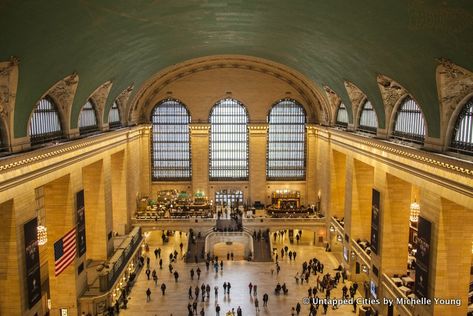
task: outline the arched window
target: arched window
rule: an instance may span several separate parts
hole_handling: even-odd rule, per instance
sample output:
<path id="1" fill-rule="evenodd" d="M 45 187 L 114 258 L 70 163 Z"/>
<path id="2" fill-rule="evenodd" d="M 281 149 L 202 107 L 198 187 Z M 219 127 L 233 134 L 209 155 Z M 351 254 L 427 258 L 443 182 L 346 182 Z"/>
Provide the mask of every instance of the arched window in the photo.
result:
<path id="1" fill-rule="evenodd" d="M 404 139 L 420 143 L 424 143 L 425 131 L 425 122 L 422 111 L 416 102 L 411 98 L 407 97 L 397 111 L 394 123 L 394 129 L 392 135 L 397 138 Z"/>
<path id="2" fill-rule="evenodd" d="M 79 123 L 79 130 L 81 135 L 93 132 L 98 130 L 98 127 L 96 111 L 95 107 L 91 100 L 88 100 L 86 104 L 82 107 L 80 114 Z"/>
<path id="3" fill-rule="evenodd" d="M 268 117 L 269 129 L 268 133 L 267 156 L 267 165 L 266 172 L 268 180 L 301 180 L 305 179 L 305 131 L 306 115 L 303 107 L 294 100 L 284 99 L 273 106 Z"/>
<path id="4" fill-rule="evenodd" d="M 467 154 L 473 154 L 473 98 L 471 98 L 464 106 L 458 117 L 455 125 L 454 134 L 452 138 L 451 144 L 451 148 L 459 152 Z"/>
<path id="5" fill-rule="evenodd" d="M 38 102 L 35 107 L 31 116 L 29 124 L 29 133 L 30 137 L 31 145 L 39 144 L 58 139 L 62 138 L 62 130 L 60 120 L 58 113 L 57 108 L 51 98 L 45 97 Z"/>
<path id="6" fill-rule="evenodd" d="M 191 119 L 187 109 L 181 102 L 173 99 L 167 99 L 158 103 L 153 110 L 151 119 L 152 123 L 152 150 L 151 154 L 152 162 L 152 177 L 154 181 L 173 180 L 191 180 L 191 164 L 190 147 L 189 124 Z"/>
<path id="7" fill-rule="evenodd" d="M 371 103 L 367 100 L 364 104 L 361 110 L 360 119 L 358 128 L 359 130 L 371 133 L 376 133 L 378 125 L 378 121 L 377 118 L 376 113 Z"/>
<path id="8" fill-rule="evenodd" d="M 226 98 L 216 103 L 212 109 L 209 120 L 210 122 L 210 163 L 209 174 L 210 180 L 248 180 L 248 132 L 247 128 L 248 120 L 248 116 L 247 111 L 244 105 L 238 101 L 230 98 Z"/>
<path id="9" fill-rule="evenodd" d="M 109 112 L 108 120 L 109 124 L 109 128 L 116 128 L 121 126 L 120 115 L 120 113 L 118 105 L 116 101 L 114 101 L 111 108 Z"/>
<path id="10" fill-rule="evenodd" d="M 336 125 L 343 127 L 347 127 L 348 125 L 348 113 L 346 107 L 342 101 L 339 106 L 337 112 L 336 121 Z"/>

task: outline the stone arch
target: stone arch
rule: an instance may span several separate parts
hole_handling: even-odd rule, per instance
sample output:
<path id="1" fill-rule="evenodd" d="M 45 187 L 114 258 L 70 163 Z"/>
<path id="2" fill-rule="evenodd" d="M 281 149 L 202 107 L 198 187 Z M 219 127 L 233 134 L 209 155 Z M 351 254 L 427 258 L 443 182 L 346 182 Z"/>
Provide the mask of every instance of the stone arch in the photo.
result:
<path id="1" fill-rule="evenodd" d="M 165 69 L 148 80 L 136 93 L 131 103 L 129 115 L 130 123 L 146 122 L 147 114 L 157 99 L 161 99 L 168 95 L 181 100 L 189 105 L 191 111 L 193 106 L 207 106 L 199 111 L 208 111 L 213 104 L 210 99 L 205 101 L 197 100 L 190 100 L 174 89 L 179 85 L 193 76 L 197 76 L 201 73 L 210 74 L 217 71 L 224 73 L 230 70 L 241 73 L 246 71 L 255 75 L 263 75 L 279 84 L 285 89 L 279 93 L 290 93 L 290 97 L 296 99 L 304 106 L 307 113 L 309 122 L 325 123 L 329 117 L 328 112 L 329 108 L 327 100 L 321 89 L 314 85 L 312 81 L 294 70 L 278 63 L 255 57 L 235 55 L 217 55 L 193 59 Z M 221 90 L 213 94 L 211 98 L 217 100 L 219 96 L 229 93 L 234 97 L 239 99 L 251 108 L 270 107 L 270 101 L 254 104 L 245 99 L 242 93 L 236 90 L 229 91 Z M 249 117 L 258 117 L 251 113 Z M 233 89 L 231 83 L 228 89 Z M 272 99 L 276 98 L 273 93 Z"/>
<path id="2" fill-rule="evenodd" d="M 469 99 L 473 94 L 473 72 L 459 66 L 447 59 L 443 58 L 438 60 L 438 65 L 436 69 L 436 76 L 438 95 L 440 107 L 440 125 L 441 137 L 440 139 L 442 150 L 447 150 L 450 144 L 458 114 Z"/>

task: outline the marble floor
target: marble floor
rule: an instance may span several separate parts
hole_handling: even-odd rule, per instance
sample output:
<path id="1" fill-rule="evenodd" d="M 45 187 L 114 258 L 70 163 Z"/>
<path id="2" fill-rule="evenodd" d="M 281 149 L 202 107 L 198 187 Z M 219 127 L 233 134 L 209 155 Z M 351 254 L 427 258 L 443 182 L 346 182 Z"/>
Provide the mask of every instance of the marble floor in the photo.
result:
<path id="1" fill-rule="evenodd" d="M 325 266 L 324 272 L 331 272 L 338 266 L 338 262 L 332 253 L 326 253 L 323 248 L 312 246 L 311 233 L 303 234 L 301 242 L 290 244 L 288 240 L 279 238 L 272 245 L 280 250 L 286 243 L 290 250 L 294 250 L 298 253 L 295 261 L 289 261 L 287 256 L 279 260 L 281 268 L 279 275 L 270 271 L 275 268 L 275 263 L 263 263 L 247 262 L 242 260 L 228 261 L 224 260 L 224 269 L 216 273 L 211 269 L 207 271 L 204 263 L 198 265 L 202 271 L 199 282 L 196 275 L 192 281 L 189 272 L 191 268 L 197 269 L 197 264 L 186 264 L 178 255 L 179 261 L 173 264 L 175 270 L 179 272 L 179 279 L 176 283 L 173 276 L 168 270 L 169 253 L 175 250 L 179 251 L 179 243 L 187 244 L 187 239 L 184 234 L 180 235 L 176 232 L 169 242 L 163 245 L 161 238 L 161 232 L 153 232 L 148 236 L 146 241 L 150 247 L 151 270 L 156 269 L 158 276 L 158 283 L 156 287 L 152 279 L 148 281 L 144 270 L 141 271 L 129 297 L 128 310 L 120 310 L 120 315 L 127 315 L 188 316 L 187 304 L 194 301 L 188 299 L 188 292 L 189 286 L 199 286 L 203 283 L 210 285 L 211 289 L 210 299 L 202 303 L 200 296 L 198 302 L 198 313 L 203 307 L 206 315 L 216 315 L 215 308 L 217 302 L 221 308 L 220 315 L 225 316 L 233 307 L 236 311 L 239 305 L 245 315 L 272 315 L 276 316 L 291 315 L 291 308 L 300 302 L 302 306 L 301 315 L 308 315 L 309 307 L 303 304 L 302 299 L 308 296 L 307 288 L 315 286 L 316 278 L 312 275 L 309 279 L 309 284 L 297 284 L 294 277 L 301 268 L 303 262 L 316 256 Z M 335 311 L 330 307 L 327 314 L 331 315 L 354 315 L 353 305 L 342 305 Z M 288 295 L 274 295 L 274 288 L 278 282 L 286 284 L 289 291 Z M 162 250 L 163 270 L 160 269 L 152 251 L 159 246 Z M 248 286 L 250 282 L 258 285 L 257 296 L 249 295 Z M 231 288 L 230 295 L 223 295 L 223 282 L 231 282 Z M 332 297 L 340 298 L 342 286 L 339 286 L 332 291 Z M 262 295 L 267 292 L 269 296 L 268 306 L 263 308 Z M 260 312 L 256 312 L 254 304 L 255 296 L 260 301 Z M 167 285 L 165 296 L 162 295 L 160 288 L 162 281 Z M 151 293 L 151 301 L 147 302 L 145 292 L 149 286 Z M 214 285 L 219 287 L 218 298 L 214 294 Z M 318 316 L 323 314 L 322 306 L 319 307 Z M 347 288 L 352 283 L 347 281 Z"/>

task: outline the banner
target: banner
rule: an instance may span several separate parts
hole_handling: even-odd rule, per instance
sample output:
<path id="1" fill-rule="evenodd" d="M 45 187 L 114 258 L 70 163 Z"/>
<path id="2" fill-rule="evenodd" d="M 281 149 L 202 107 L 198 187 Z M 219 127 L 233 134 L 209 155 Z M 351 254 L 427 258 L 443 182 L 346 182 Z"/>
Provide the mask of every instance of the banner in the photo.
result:
<path id="1" fill-rule="evenodd" d="M 416 264 L 415 269 L 416 273 L 415 278 L 415 293 L 418 298 L 428 298 L 429 273 L 430 263 L 430 253 L 431 231 L 431 222 L 420 216 L 419 215 L 418 224 L 417 249 L 416 256 Z"/>
<path id="2" fill-rule="evenodd" d="M 86 245 L 85 222 L 85 217 L 84 190 L 82 190 L 76 193 L 77 224 L 77 242 L 78 256 L 80 257 L 85 254 L 86 250 Z"/>
<path id="3" fill-rule="evenodd" d="M 31 309 L 41 298 L 41 280 L 40 271 L 39 250 L 37 236 L 37 218 L 35 218 L 24 224 L 25 255 L 25 259 L 26 269 L 25 269 L 27 285 L 28 297 L 28 305 Z"/>
<path id="4" fill-rule="evenodd" d="M 372 201 L 371 234 L 371 247 L 372 251 L 376 254 L 379 254 L 379 229 L 380 217 L 379 219 L 380 213 L 380 192 L 374 189 L 372 191 Z"/>

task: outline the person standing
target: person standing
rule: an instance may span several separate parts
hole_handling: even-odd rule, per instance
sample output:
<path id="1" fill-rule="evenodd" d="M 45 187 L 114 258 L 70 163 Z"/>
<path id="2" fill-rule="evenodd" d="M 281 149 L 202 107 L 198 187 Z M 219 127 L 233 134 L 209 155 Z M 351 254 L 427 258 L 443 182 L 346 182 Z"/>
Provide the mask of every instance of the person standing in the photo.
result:
<path id="1" fill-rule="evenodd" d="M 238 306 L 237 311 L 237 316 L 242 316 L 242 310 L 240 306 Z"/>
<path id="2" fill-rule="evenodd" d="M 217 316 L 221 315 L 218 313 L 220 313 L 220 309 L 221 309 L 218 303 L 217 304 L 215 308 L 216 312 L 216 316 Z"/>
<path id="3" fill-rule="evenodd" d="M 194 278 L 194 271 L 192 268 L 190 271 L 191 280 L 195 279 Z"/>
<path id="4" fill-rule="evenodd" d="M 151 296 L 151 291 L 149 287 L 146 292 L 147 297 L 147 301 L 148 303 L 151 299 L 150 294 Z"/>
<path id="5" fill-rule="evenodd" d="M 227 282 L 227 294 L 230 295 L 230 292 L 231 286 L 230 282 Z"/>
<path id="6" fill-rule="evenodd" d="M 219 299 L 218 298 L 218 286 L 217 285 L 215 286 L 214 287 L 215 300 Z"/>
<path id="7" fill-rule="evenodd" d="M 158 256 L 158 250 L 156 247 L 154 251 L 155 257 L 156 260 Z"/>
<path id="8" fill-rule="evenodd" d="M 301 304 L 298 302 L 296 306 L 296 314 L 299 315 L 301 310 Z"/>
<path id="9" fill-rule="evenodd" d="M 200 280 L 201 271 L 199 266 L 196 271 L 197 272 L 198 280 Z"/>
<path id="10" fill-rule="evenodd" d="M 250 282 L 248 286 L 249 288 L 249 293 L 251 296 L 253 286 L 251 282 Z"/>
<path id="11" fill-rule="evenodd" d="M 256 283 L 253 287 L 253 295 L 256 296 L 257 294 L 257 287 Z"/>
<path id="12" fill-rule="evenodd" d="M 225 295 L 227 292 L 227 284 L 228 283 L 224 282 L 223 286 L 224 292 Z"/>
<path id="13" fill-rule="evenodd" d="M 192 293 L 193 289 L 192 286 L 190 286 L 188 292 L 188 297 L 189 299 L 193 299 L 193 297 Z"/>
<path id="14" fill-rule="evenodd" d="M 255 309 L 257 313 L 260 311 L 259 308 L 259 303 L 258 298 L 255 298 L 254 305 L 255 303 Z"/>
<path id="15" fill-rule="evenodd" d="M 150 276 L 151 272 L 149 268 L 146 269 L 147 280 L 150 280 Z"/>
<path id="16" fill-rule="evenodd" d="M 203 306 L 200 312 L 200 316 L 205 316 L 205 313 L 204 308 Z"/>
<path id="17" fill-rule="evenodd" d="M 176 270 L 174 273 L 175 282 L 178 282 L 179 274 Z"/>
<path id="18" fill-rule="evenodd" d="M 159 263 L 160 269 L 162 269 L 162 265 L 163 263 L 162 258 L 160 258 Z"/>

